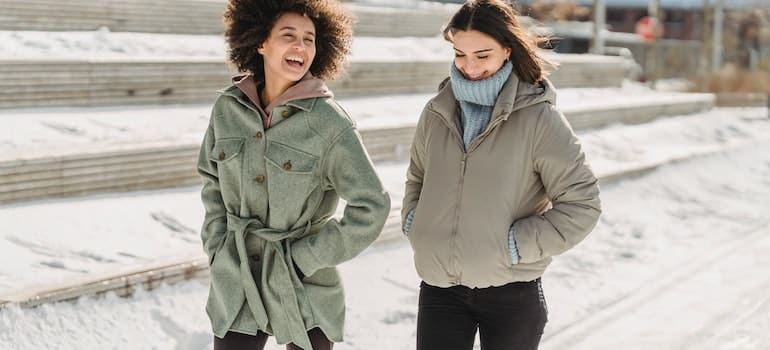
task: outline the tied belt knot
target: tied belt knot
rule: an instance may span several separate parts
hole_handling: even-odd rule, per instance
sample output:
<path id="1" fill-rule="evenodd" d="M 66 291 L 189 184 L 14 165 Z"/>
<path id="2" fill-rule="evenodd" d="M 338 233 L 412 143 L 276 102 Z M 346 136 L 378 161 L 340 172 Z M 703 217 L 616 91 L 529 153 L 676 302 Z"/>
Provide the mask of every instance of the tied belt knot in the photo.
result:
<path id="1" fill-rule="evenodd" d="M 297 293 L 297 289 L 302 289 L 302 282 L 296 274 L 291 253 L 291 244 L 295 239 L 303 237 L 309 232 L 312 226 L 309 220 L 307 224 L 288 231 L 268 228 L 257 218 L 244 218 L 228 213 L 227 218 L 228 234 L 234 235 L 239 261 L 240 275 L 246 301 L 260 329 L 275 336 L 278 343 L 292 343 L 304 349 L 312 349 L 300 309 Z M 267 242 L 262 253 L 261 266 L 261 283 L 257 284 L 252 274 L 249 262 L 249 253 L 246 247 L 246 240 L 251 234 Z M 265 299 L 272 302 L 264 303 Z"/>

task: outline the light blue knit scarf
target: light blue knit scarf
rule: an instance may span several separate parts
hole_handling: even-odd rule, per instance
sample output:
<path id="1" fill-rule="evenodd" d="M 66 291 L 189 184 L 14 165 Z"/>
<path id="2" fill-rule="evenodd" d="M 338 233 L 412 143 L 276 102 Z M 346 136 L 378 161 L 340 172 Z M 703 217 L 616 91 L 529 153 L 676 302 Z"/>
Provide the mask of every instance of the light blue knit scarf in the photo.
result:
<path id="1" fill-rule="evenodd" d="M 508 60 L 496 73 L 488 78 L 478 81 L 474 81 L 466 79 L 452 61 L 451 65 L 450 72 L 451 85 L 455 98 L 459 103 L 461 110 L 461 121 L 463 129 L 463 141 L 466 149 L 475 138 L 485 130 L 488 125 L 498 96 L 503 86 L 508 79 L 512 71 L 512 64 Z"/>

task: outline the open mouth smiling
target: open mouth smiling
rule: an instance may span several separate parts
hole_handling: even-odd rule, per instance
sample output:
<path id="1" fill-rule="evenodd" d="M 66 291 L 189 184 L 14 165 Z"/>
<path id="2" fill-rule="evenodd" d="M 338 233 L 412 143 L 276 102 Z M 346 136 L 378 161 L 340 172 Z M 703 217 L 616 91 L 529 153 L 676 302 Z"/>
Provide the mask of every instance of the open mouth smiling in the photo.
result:
<path id="1" fill-rule="evenodd" d="M 298 56 L 290 56 L 285 59 L 285 60 L 289 65 L 290 66 L 297 68 L 302 68 L 304 64 L 304 59 Z"/>

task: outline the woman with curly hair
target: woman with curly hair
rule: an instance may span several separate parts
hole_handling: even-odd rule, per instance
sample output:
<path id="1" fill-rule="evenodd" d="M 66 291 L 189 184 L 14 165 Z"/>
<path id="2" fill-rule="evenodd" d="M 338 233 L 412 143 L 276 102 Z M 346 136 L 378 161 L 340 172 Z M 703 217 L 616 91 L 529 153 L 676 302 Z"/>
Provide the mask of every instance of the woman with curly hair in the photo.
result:
<path id="1" fill-rule="evenodd" d="M 412 245 L 416 269 L 422 280 L 418 304 L 417 350 L 471 350 L 478 331 L 482 350 L 537 349 L 548 316 L 540 279 L 553 256 L 565 252 L 586 237 L 597 222 L 601 211 L 597 180 L 586 160 L 579 141 L 564 116 L 555 106 L 555 89 L 545 77 L 544 64 L 548 62 L 538 55 L 535 42 L 519 24 L 510 3 L 502 0 L 470 0 L 462 6 L 445 27 L 444 36 L 453 46 L 454 55 L 449 77 L 441 84 L 438 94 L 427 103 L 419 120 L 412 148 L 402 212 L 404 231 Z"/>
<path id="2" fill-rule="evenodd" d="M 333 79 L 341 70 L 351 42 L 351 18 L 337 1 L 320 0 L 288 1 L 231 0 L 224 15 L 231 62 L 247 75 L 235 77 L 233 86 L 224 90 L 214 104 L 209 126 L 201 146 L 197 169 L 203 179 L 202 198 L 205 210 L 202 238 L 204 249 L 209 258 L 211 282 L 206 309 L 212 323 L 215 349 L 263 349 L 269 335 L 289 349 L 331 349 L 334 342 L 342 341 L 345 307 L 342 285 L 335 266 L 354 257 L 374 241 L 382 229 L 390 208 L 389 195 L 384 191 L 352 120 L 336 102 L 322 79 Z M 340 197 L 347 201 L 342 219 L 333 219 Z"/>

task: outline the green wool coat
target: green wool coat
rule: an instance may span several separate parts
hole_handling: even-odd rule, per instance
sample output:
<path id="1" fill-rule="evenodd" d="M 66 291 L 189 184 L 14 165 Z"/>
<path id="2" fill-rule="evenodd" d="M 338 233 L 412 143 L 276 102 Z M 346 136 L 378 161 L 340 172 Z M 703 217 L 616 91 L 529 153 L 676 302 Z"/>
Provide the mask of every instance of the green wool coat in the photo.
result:
<path id="1" fill-rule="evenodd" d="M 342 342 L 345 309 L 343 289 L 335 266 L 354 257 L 372 243 L 380 233 L 390 209 L 390 200 L 379 179 L 352 120 L 331 97 L 320 97 L 295 100 L 272 109 L 272 125 L 265 131 L 258 110 L 236 86 L 224 90 L 214 104 L 209 126 L 202 143 L 197 169 L 203 179 L 202 200 L 206 211 L 201 238 L 210 263 L 210 292 L 206 307 L 215 336 L 222 337 L 229 331 L 255 335 L 258 330 L 274 336 L 279 344 L 293 343 L 305 349 L 312 349 L 306 331 L 319 327 L 331 341 Z M 347 203 L 342 219 L 332 219 L 340 197 Z"/>

